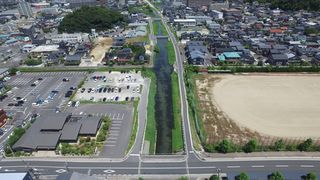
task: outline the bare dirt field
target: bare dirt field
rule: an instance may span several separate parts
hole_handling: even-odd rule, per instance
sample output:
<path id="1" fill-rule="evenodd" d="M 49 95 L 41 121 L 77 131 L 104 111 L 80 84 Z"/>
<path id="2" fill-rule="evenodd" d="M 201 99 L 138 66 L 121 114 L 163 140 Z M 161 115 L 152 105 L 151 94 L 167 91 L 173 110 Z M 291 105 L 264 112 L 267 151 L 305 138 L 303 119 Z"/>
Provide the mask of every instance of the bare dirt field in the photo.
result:
<path id="1" fill-rule="evenodd" d="M 201 75 L 196 78 L 197 94 L 199 100 L 200 112 L 207 134 L 207 142 L 215 142 L 224 138 L 232 139 L 233 141 L 242 143 L 248 139 L 252 138 L 256 138 L 262 141 L 270 141 L 271 137 L 281 137 L 281 138 L 302 140 L 310 137 L 315 138 L 320 138 L 320 120 L 319 122 L 320 113 L 319 109 L 320 105 L 320 76 L 316 75 L 275 75 L 277 74 L 255 75 Z"/>
<path id="2" fill-rule="evenodd" d="M 103 60 L 104 57 L 106 52 L 109 50 L 112 45 L 113 41 L 112 38 L 106 37 L 108 38 L 104 38 L 100 37 L 96 40 L 94 47 L 91 52 L 90 55 L 94 57 L 93 60 L 94 62 L 99 63 Z"/>

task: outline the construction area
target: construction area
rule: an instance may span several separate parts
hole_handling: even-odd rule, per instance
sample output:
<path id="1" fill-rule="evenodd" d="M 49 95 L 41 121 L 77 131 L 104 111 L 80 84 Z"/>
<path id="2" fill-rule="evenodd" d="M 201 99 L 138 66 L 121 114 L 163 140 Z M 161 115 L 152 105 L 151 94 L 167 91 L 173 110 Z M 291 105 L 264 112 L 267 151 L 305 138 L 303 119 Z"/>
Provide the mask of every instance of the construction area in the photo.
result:
<path id="1" fill-rule="evenodd" d="M 289 74 L 248 74 L 246 75 L 199 75 L 195 77 L 196 91 L 198 102 L 199 115 L 206 133 L 207 143 L 215 143 L 227 138 L 236 143 L 242 144 L 253 138 L 258 139 L 263 145 L 270 145 L 277 139 L 281 138 L 290 143 L 299 142 L 310 137 L 316 139 L 320 136 L 319 128 L 320 124 L 317 119 L 320 115 L 317 107 L 320 107 L 320 94 L 319 90 L 320 86 L 320 76 L 317 75 Z"/>
<path id="2" fill-rule="evenodd" d="M 94 47 L 91 52 L 90 55 L 92 57 L 93 57 L 92 63 L 99 64 L 104 59 L 106 51 L 107 53 L 110 48 L 111 48 L 113 41 L 111 37 L 98 37 L 95 41 Z"/>

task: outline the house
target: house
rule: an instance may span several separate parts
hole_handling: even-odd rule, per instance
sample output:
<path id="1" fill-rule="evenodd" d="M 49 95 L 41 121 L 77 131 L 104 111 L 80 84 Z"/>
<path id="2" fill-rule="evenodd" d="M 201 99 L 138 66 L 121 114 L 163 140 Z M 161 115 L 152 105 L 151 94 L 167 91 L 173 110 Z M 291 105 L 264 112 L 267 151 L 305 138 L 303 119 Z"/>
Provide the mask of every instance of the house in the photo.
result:
<path id="1" fill-rule="evenodd" d="M 64 62 L 65 65 L 79 65 L 81 63 L 82 55 L 80 54 L 76 54 L 72 55 L 67 55 Z"/>
<path id="2" fill-rule="evenodd" d="M 0 127 L 3 127 L 4 126 L 6 122 L 8 117 L 7 118 L 6 112 L 2 109 L 0 109 Z"/>
<path id="3" fill-rule="evenodd" d="M 268 60 L 266 61 L 272 65 L 283 66 L 288 64 L 288 61 L 289 59 L 287 55 L 281 53 L 279 54 L 272 54 L 270 55 Z"/>
<path id="4" fill-rule="evenodd" d="M 125 37 L 115 37 L 114 39 L 113 37 L 113 42 L 112 47 L 121 47 L 125 44 L 126 40 Z"/>
<path id="5" fill-rule="evenodd" d="M 35 48 L 30 51 L 30 55 L 35 58 L 42 57 L 46 57 L 50 54 L 54 52 L 58 52 L 59 50 L 59 45 L 41 45 Z"/>
<path id="6" fill-rule="evenodd" d="M 4 78 L 5 76 L 9 75 L 9 69 L 7 68 L 0 68 L 0 79 Z"/>
<path id="7" fill-rule="evenodd" d="M 188 41 L 186 44 L 186 49 L 185 47 L 186 53 L 186 54 L 189 64 L 199 65 L 203 65 L 205 63 L 206 59 L 210 59 L 210 55 L 208 50 L 207 48 L 203 43 L 203 41 Z"/>
<path id="8" fill-rule="evenodd" d="M 240 53 L 234 52 L 225 52 L 217 56 L 219 61 L 220 62 L 224 62 L 229 64 L 233 64 L 240 63 L 241 57 L 239 54 Z"/>
<path id="9" fill-rule="evenodd" d="M 122 49 L 118 51 L 117 51 L 115 59 L 116 61 L 117 62 L 121 64 L 125 64 L 131 61 L 133 56 L 133 52 L 132 52 L 131 48 L 126 48 Z"/>

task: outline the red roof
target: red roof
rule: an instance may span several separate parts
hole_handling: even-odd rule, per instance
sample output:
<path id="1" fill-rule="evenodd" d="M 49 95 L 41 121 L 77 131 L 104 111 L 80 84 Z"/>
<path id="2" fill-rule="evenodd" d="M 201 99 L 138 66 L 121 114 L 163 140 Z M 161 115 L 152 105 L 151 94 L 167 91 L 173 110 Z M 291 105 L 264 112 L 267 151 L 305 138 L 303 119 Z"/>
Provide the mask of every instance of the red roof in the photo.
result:
<path id="1" fill-rule="evenodd" d="M 270 29 L 270 33 L 283 33 L 283 30 L 281 29 Z"/>

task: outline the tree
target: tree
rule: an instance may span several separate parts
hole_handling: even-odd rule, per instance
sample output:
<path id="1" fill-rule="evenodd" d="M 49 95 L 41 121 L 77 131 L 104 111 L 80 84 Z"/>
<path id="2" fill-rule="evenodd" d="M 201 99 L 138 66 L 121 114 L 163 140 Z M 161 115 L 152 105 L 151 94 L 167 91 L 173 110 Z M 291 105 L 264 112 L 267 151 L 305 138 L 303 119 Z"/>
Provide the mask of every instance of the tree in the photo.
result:
<path id="1" fill-rule="evenodd" d="M 188 177 L 184 176 L 182 176 L 178 179 L 181 180 L 188 180 Z"/>
<path id="2" fill-rule="evenodd" d="M 276 171 L 277 172 L 273 172 L 271 175 L 270 174 L 268 179 L 271 180 L 284 180 L 285 178 L 284 177 L 280 172 Z"/>
<path id="3" fill-rule="evenodd" d="M 13 67 L 9 69 L 9 75 L 12 76 L 17 74 L 15 73 L 19 70 L 15 67 Z"/>
<path id="4" fill-rule="evenodd" d="M 277 141 L 274 143 L 274 150 L 277 151 L 281 151 L 285 150 L 285 144 L 283 140 L 281 139 Z"/>
<path id="5" fill-rule="evenodd" d="M 317 180 L 318 179 L 316 174 L 312 172 L 311 172 L 307 174 L 305 180 Z"/>
<path id="6" fill-rule="evenodd" d="M 228 139 L 224 139 L 224 140 L 220 142 L 216 148 L 217 151 L 221 153 L 228 153 L 234 151 L 234 146 Z"/>
<path id="7" fill-rule="evenodd" d="M 307 140 L 298 145 L 298 150 L 303 151 L 310 151 L 312 147 L 313 141 L 311 138 L 308 138 Z"/>
<path id="8" fill-rule="evenodd" d="M 254 139 L 250 140 L 247 144 L 244 145 L 243 150 L 244 152 L 249 153 L 256 151 L 258 144 L 257 146 L 257 141 Z"/>
<path id="9" fill-rule="evenodd" d="M 250 179 L 248 175 L 245 173 L 244 172 L 240 173 L 238 176 L 237 175 L 235 179 L 238 180 L 249 180 Z"/>
<path id="10" fill-rule="evenodd" d="M 102 31 L 110 29 L 113 25 L 120 24 L 124 22 L 124 18 L 119 12 L 108 9 L 104 7 L 94 7 L 82 6 L 82 7 L 67 15 L 64 18 L 60 24 L 58 28 L 59 33 L 64 32 L 70 33 L 79 32 L 85 32 L 90 33 L 92 28 L 97 30 L 95 31 Z"/>
<path id="11" fill-rule="evenodd" d="M 214 175 L 210 176 L 209 180 L 220 180 L 219 176 L 217 175 Z"/>

